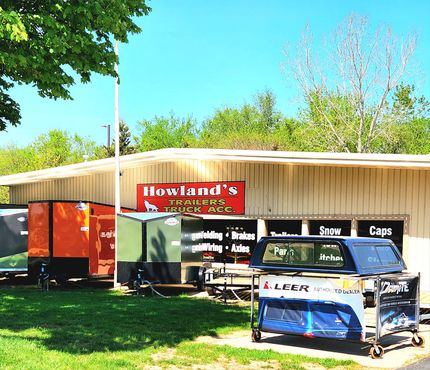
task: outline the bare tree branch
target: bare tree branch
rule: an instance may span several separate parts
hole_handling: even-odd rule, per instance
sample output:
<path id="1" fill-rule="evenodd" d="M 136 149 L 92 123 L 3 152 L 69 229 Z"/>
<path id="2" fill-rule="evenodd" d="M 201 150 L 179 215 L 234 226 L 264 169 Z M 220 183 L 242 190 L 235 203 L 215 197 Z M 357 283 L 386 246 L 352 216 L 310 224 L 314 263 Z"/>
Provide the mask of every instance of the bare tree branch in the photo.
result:
<path id="1" fill-rule="evenodd" d="M 328 142 L 334 141 L 342 151 L 369 152 L 374 139 L 382 135 L 384 128 L 383 122 L 389 122 L 387 107 L 394 88 L 398 85 L 405 73 L 416 46 L 416 35 L 412 34 L 407 36 L 404 42 L 399 42 L 393 35 L 389 27 L 380 27 L 374 32 L 370 33 L 367 18 L 354 14 L 339 26 L 326 50 L 326 54 L 321 57 L 322 62 L 316 63 L 312 50 L 320 50 L 313 45 L 313 39 L 309 27 L 306 28 L 295 54 L 296 58 L 291 58 L 292 53 L 287 53 L 287 67 L 299 84 L 310 110 L 314 126 L 320 129 L 322 135 L 329 135 L 333 138 L 324 138 Z"/>

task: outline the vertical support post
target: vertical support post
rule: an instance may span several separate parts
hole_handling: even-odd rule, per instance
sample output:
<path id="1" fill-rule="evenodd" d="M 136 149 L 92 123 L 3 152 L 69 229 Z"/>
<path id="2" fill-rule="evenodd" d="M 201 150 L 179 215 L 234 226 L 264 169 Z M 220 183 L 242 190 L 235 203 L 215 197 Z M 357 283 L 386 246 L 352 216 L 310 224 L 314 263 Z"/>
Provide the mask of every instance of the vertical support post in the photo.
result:
<path id="1" fill-rule="evenodd" d="M 251 329 L 255 328 L 254 327 L 254 298 L 255 300 L 254 291 L 254 278 L 255 276 L 253 272 L 252 274 L 251 291 L 251 319 L 250 317 L 251 323 Z"/>
<path id="2" fill-rule="evenodd" d="M 114 288 L 119 287 L 118 278 L 118 219 L 117 215 L 121 212 L 121 202 L 120 195 L 121 197 L 120 184 L 120 155 L 119 146 L 120 131 L 119 104 L 119 74 L 118 61 L 115 65 L 115 71 L 117 75 L 115 79 L 115 101 L 114 105 L 115 131 L 115 195 L 115 259 L 114 282 Z M 118 46 L 118 42 L 119 41 L 115 40 L 115 53 L 118 58 L 119 53 Z"/>
<path id="3" fill-rule="evenodd" d="M 303 220 L 302 221 L 302 226 L 301 231 L 302 229 L 302 235 L 307 235 L 311 234 L 309 232 L 309 220 L 305 219 Z"/>
<path id="4" fill-rule="evenodd" d="M 377 344 L 379 343 L 381 327 L 380 326 L 380 284 L 381 277 L 378 275 L 376 279 L 376 312 L 375 339 L 375 343 Z"/>
<path id="5" fill-rule="evenodd" d="M 357 237 L 358 235 L 357 228 L 358 230 L 358 223 L 356 218 L 353 218 L 351 224 L 351 236 L 353 237 Z"/>
<path id="6" fill-rule="evenodd" d="M 418 272 L 417 279 L 417 292 L 416 301 L 415 320 L 416 318 L 415 332 L 417 332 L 419 331 L 420 313 L 420 272 Z"/>
<path id="7" fill-rule="evenodd" d="M 262 219 L 257 219 L 257 240 L 258 240 L 263 236 L 267 236 L 267 221 Z"/>

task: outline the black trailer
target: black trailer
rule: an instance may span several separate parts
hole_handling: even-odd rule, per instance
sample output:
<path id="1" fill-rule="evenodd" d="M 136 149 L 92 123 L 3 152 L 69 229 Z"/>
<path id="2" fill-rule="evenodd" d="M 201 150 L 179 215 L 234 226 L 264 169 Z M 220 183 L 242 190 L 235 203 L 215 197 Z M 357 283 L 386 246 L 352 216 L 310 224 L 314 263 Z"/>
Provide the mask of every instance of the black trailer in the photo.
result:
<path id="1" fill-rule="evenodd" d="M 28 209 L 26 205 L 22 205 L 0 204 L 0 275 L 12 275 L 27 272 L 28 264 Z"/>

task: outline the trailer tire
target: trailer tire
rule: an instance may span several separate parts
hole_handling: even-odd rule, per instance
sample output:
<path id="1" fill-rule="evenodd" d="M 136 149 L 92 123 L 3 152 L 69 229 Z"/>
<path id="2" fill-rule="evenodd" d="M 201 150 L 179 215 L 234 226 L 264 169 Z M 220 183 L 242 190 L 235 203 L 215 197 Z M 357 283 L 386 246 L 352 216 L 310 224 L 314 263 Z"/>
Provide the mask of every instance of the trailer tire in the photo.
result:
<path id="1" fill-rule="evenodd" d="M 369 351 L 370 356 L 374 359 L 379 359 L 383 357 L 384 353 L 384 349 L 383 347 L 379 345 L 375 345 L 370 348 L 370 353 Z"/>
<path id="2" fill-rule="evenodd" d="M 201 292 L 205 290 L 205 278 L 206 268 L 204 267 L 200 267 L 198 271 L 196 282 L 196 286 L 198 291 Z"/>
<path id="3" fill-rule="evenodd" d="M 261 339 L 261 331 L 258 329 L 252 329 L 251 338 L 253 343 L 254 342 L 259 342 Z"/>
<path id="4" fill-rule="evenodd" d="M 41 289 L 43 291 L 49 291 L 49 279 L 44 277 L 39 277 L 37 283 L 37 287 Z"/>
<path id="5" fill-rule="evenodd" d="M 414 335 L 412 338 L 411 342 L 414 347 L 424 347 L 425 341 L 424 337 L 420 335 Z"/>
<path id="6" fill-rule="evenodd" d="M 62 286 L 60 285 L 65 285 L 67 283 L 67 279 L 68 280 L 66 275 L 62 274 L 58 275 L 55 276 L 55 281 L 58 285 Z"/>
<path id="7" fill-rule="evenodd" d="M 142 282 L 140 279 L 136 279 L 131 282 L 128 283 L 128 288 L 134 292 L 132 293 L 136 295 L 140 295 L 143 293 L 142 286 L 141 287 Z"/>

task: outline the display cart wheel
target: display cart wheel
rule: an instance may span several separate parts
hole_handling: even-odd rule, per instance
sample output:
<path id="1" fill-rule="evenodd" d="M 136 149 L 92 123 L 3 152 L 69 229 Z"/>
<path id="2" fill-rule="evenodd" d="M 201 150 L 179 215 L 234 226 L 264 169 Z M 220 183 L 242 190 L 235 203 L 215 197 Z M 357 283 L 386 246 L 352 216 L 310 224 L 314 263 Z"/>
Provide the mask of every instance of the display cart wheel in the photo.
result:
<path id="1" fill-rule="evenodd" d="M 418 334 L 414 334 L 414 336 L 412 338 L 411 342 L 414 347 L 423 347 L 425 343 L 425 341 L 424 337 Z"/>
<path id="2" fill-rule="evenodd" d="M 258 329 L 252 329 L 252 335 L 251 333 L 252 342 L 259 342 L 261 339 L 261 331 Z"/>
<path id="3" fill-rule="evenodd" d="M 369 351 L 370 356 L 374 359 L 378 359 L 383 357 L 384 353 L 384 349 L 382 346 L 378 345 L 373 345 L 370 349 L 370 353 Z"/>

